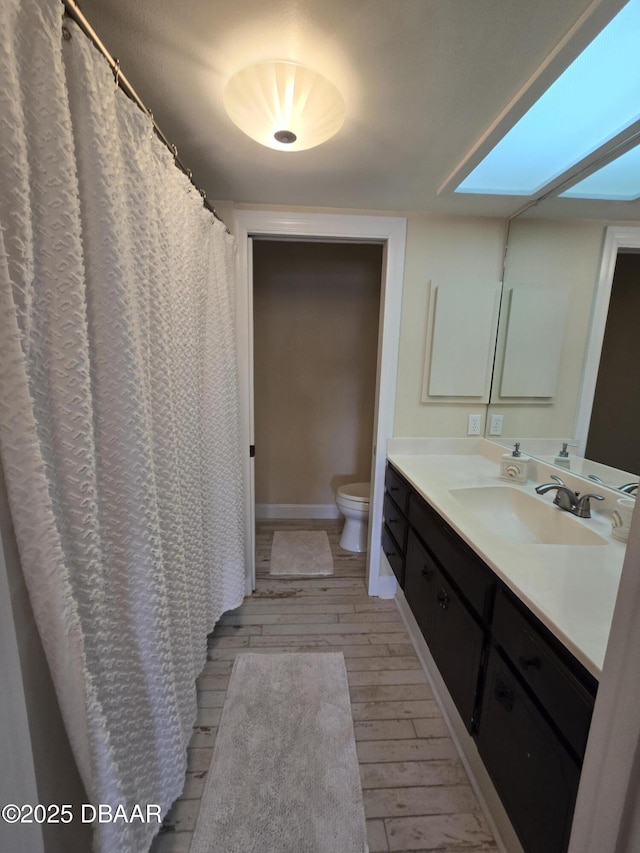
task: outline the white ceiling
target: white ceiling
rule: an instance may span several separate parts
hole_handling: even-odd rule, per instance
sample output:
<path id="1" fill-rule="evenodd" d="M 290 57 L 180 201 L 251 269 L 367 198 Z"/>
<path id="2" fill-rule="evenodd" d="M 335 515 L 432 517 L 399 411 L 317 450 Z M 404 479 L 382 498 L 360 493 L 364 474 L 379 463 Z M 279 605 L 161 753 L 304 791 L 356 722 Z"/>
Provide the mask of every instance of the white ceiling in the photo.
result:
<path id="1" fill-rule="evenodd" d="M 522 199 L 438 194 L 439 188 L 590 5 L 589 0 L 269 0 L 81 0 L 81 7 L 130 80 L 209 198 L 255 203 L 504 216 L 513 213 L 522 204 Z M 340 88 L 347 104 L 347 120 L 336 137 L 315 149 L 288 153 L 266 149 L 245 136 L 227 119 L 221 94 L 228 77 L 249 63 L 274 58 L 301 62 L 319 70 Z M 620 0 L 596 0 L 601 17 L 611 17 L 620 6 Z"/>

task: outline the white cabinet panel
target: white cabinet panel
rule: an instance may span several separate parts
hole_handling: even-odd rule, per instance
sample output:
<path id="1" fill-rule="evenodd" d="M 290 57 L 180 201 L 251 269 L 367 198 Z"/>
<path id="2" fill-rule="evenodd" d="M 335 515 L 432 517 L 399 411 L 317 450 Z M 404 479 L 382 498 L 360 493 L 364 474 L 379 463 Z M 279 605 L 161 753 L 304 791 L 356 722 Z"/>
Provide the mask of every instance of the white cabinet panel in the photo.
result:
<path id="1" fill-rule="evenodd" d="M 451 398 L 472 398 L 479 402 L 488 402 L 491 378 L 499 305 L 500 283 L 488 284 L 436 286 L 432 288 L 423 387 L 423 401 L 432 401 L 436 398 L 447 398 L 447 402 L 452 402 Z"/>
<path id="2" fill-rule="evenodd" d="M 500 397 L 552 398 L 556 392 L 568 301 L 568 295 L 565 291 L 534 288 L 510 289 L 508 295 L 509 303 L 507 333 L 500 390 Z"/>

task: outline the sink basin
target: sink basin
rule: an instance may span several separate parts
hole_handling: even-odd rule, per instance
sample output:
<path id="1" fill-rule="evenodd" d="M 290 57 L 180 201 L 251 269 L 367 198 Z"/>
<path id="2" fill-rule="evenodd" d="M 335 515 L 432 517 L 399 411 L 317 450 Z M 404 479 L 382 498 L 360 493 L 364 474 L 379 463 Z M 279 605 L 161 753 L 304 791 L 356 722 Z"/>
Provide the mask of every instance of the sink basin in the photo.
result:
<path id="1" fill-rule="evenodd" d="M 451 489 L 450 493 L 461 505 L 473 512 L 481 523 L 495 534 L 510 542 L 526 544 L 569 545 L 604 545 L 608 542 L 588 527 L 588 522 L 582 523 L 568 513 L 528 493 L 509 486 L 487 486 Z"/>

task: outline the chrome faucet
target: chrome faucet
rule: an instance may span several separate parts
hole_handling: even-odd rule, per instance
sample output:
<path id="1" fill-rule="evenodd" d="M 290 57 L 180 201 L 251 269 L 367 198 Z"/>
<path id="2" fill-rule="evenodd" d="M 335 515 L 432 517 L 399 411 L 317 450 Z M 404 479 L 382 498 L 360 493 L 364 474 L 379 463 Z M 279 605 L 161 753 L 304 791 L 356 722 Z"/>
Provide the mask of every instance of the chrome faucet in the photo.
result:
<path id="1" fill-rule="evenodd" d="M 542 495 L 552 490 L 556 490 L 556 496 L 553 503 L 560 508 L 569 512 L 581 518 L 591 518 L 590 499 L 605 500 L 601 495 L 591 493 L 580 496 L 580 492 L 575 492 L 565 485 L 561 478 L 554 475 L 550 476 L 556 483 L 543 484 L 535 488 L 537 493 Z"/>
<path id="2" fill-rule="evenodd" d="M 638 487 L 639 483 L 637 482 L 632 482 L 619 487 L 618 486 L 618 490 L 625 493 L 630 494 L 635 491 L 637 492 Z"/>

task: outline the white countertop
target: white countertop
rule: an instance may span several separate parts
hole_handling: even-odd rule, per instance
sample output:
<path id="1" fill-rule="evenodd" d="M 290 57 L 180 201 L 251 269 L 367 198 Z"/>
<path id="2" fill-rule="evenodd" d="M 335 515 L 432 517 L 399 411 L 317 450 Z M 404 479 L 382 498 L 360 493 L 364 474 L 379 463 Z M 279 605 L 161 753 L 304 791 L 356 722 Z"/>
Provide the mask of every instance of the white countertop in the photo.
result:
<path id="1" fill-rule="evenodd" d="M 611 513 L 620 494 L 591 484 L 588 489 L 606 496 L 603 503 L 592 502 L 592 519 L 575 519 L 606 539 L 608 544 L 589 546 L 511 543 L 483 525 L 473 511 L 460 504 L 450 493 L 450 489 L 503 484 L 523 490 L 540 500 L 551 503 L 555 493 L 537 497 L 534 486 L 548 481 L 551 473 L 559 474 L 559 469 L 537 461 L 533 462 L 528 483 L 520 486 L 499 479 L 499 460 L 505 449 L 485 439 L 433 440 L 394 439 L 389 442 L 388 459 L 448 523 L 594 676 L 600 679 L 625 552 L 625 544 L 611 538 Z M 586 492 L 584 480 L 573 479 L 568 472 L 560 471 L 562 478 L 571 488 Z"/>

